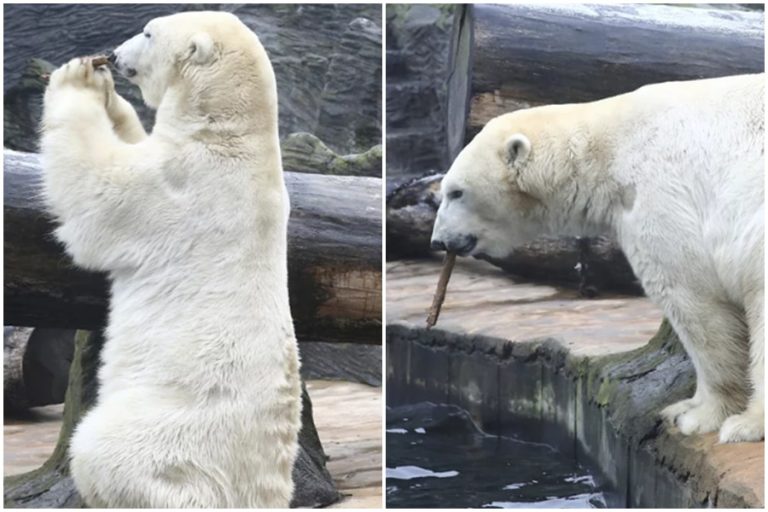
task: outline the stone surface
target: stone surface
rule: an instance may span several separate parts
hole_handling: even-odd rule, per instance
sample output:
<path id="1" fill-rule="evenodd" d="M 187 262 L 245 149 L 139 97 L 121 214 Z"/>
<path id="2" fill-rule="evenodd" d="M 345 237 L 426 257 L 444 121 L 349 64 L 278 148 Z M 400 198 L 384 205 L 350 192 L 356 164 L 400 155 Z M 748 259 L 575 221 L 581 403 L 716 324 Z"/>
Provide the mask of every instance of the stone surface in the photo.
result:
<path id="1" fill-rule="evenodd" d="M 550 286 L 517 282 L 501 270 L 487 263 L 459 257 L 447 289 L 446 298 L 436 328 L 458 333 L 479 334 L 513 340 L 525 340 L 550 337 L 559 339 L 576 354 L 589 355 L 623 352 L 643 346 L 655 333 L 663 316 L 660 310 L 646 298 L 633 296 L 605 295 L 595 299 L 583 299 L 577 291 Z M 387 323 L 423 327 L 436 286 L 441 264 L 438 260 L 406 260 L 387 263 Z"/>
<path id="2" fill-rule="evenodd" d="M 398 185 L 430 170 L 445 170 L 450 163 L 446 137 L 449 54 L 455 5 L 388 4 L 386 8 L 387 58 L 386 108 L 387 112 L 387 191 L 392 190 Z"/>
<path id="3" fill-rule="evenodd" d="M 357 383 L 311 380 L 306 383 L 315 408 L 315 422 L 328 459 L 327 466 L 338 489 L 345 497 L 333 508 L 382 508 L 382 388 Z"/>
<path id="4" fill-rule="evenodd" d="M 382 145 L 377 145 L 363 153 L 344 155 L 339 155 L 329 148 L 317 136 L 304 132 L 292 134 L 282 141 L 281 147 L 283 166 L 283 171 L 307 173 L 356 176 L 382 177 Z"/>
<path id="5" fill-rule="evenodd" d="M 141 31 L 145 23 L 155 17 L 188 10 L 224 10 L 233 12 L 258 35 L 268 52 L 275 71 L 279 96 L 280 132 L 282 136 L 301 131 L 315 133 L 333 150 L 342 154 L 364 152 L 381 142 L 381 7 L 377 4 L 272 4 L 136 4 L 127 9 L 123 6 L 106 4 L 15 4 L 4 10 L 4 97 L 6 105 L 4 119 L 4 147 L 35 152 L 43 82 L 23 78 L 31 58 L 43 59 L 57 66 L 74 57 L 108 51 Z M 142 104 L 138 89 L 119 78 L 115 86 L 136 108 L 146 128 L 153 124 L 154 114 Z"/>

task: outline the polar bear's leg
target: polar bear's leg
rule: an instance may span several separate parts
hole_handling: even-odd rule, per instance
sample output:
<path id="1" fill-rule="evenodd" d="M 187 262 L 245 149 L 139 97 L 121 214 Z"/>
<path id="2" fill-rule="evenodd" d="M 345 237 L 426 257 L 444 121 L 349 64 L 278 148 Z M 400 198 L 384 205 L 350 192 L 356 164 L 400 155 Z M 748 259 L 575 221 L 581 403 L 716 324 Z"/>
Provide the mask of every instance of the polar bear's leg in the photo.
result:
<path id="1" fill-rule="evenodd" d="M 202 465 L 180 456 L 165 444 L 168 437 L 182 439 L 184 435 L 174 436 L 166 430 L 156 431 L 156 426 L 162 421 L 151 414 L 147 417 L 131 415 L 125 411 L 135 410 L 124 406 L 122 401 L 98 403 L 88 412 L 77 427 L 70 444 L 71 459 L 70 470 L 77 488 L 90 508 L 209 508 L 232 507 L 238 503 L 226 492 L 232 487 L 222 476 L 215 473 L 216 469 L 214 465 Z M 129 397 L 130 403 L 136 403 Z"/>
<path id="2" fill-rule="evenodd" d="M 676 296 L 674 301 L 667 302 L 664 308 L 696 370 L 697 385 L 694 397 L 668 406 L 661 413 L 664 418 L 677 425 L 684 434 L 702 433 L 716 431 L 728 416 L 743 409 L 746 404 L 747 392 L 744 385 L 747 381 L 747 335 L 744 323 L 735 309 L 731 310 L 714 300 L 708 300 L 697 294 L 685 292 Z"/>
<path id="3" fill-rule="evenodd" d="M 145 139 L 147 135 L 134 108 L 129 102 L 119 95 L 112 88 L 112 95 L 109 100 L 107 106 L 107 112 L 112 123 L 114 131 L 121 140 L 131 144 L 140 142 Z"/>
<path id="4" fill-rule="evenodd" d="M 720 443 L 750 441 L 760 441 L 764 436 L 764 300 L 762 289 L 747 307 L 747 319 L 750 330 L 750 375 L 752 387 L 752 391 L 747 408 L 743 413 L 734 415 L 726 419 L 720 431 Z"/>
<path id="5" fill-rule="evenodd" d="M 111 76 L 106 71 L 93 69 L 89 61 L 75 59 L 52 73 L 45 98 L 41 144 L 46 202 L 61 224 L 55 233 L 78 265 L 94 270 L 110 270 L 133 267 L 141 263 L 150 251 L 147 245 L 158 246 L 158 234 L 168 229 L 161 223 L 174 215 L 175 204 L 167 198 L 157 160 L 164 149 L 149 138 L 138 144 L 130 144 L 118 137 L 109 114 Z M 129 137 L 139 137 L 134 126 Z"/>

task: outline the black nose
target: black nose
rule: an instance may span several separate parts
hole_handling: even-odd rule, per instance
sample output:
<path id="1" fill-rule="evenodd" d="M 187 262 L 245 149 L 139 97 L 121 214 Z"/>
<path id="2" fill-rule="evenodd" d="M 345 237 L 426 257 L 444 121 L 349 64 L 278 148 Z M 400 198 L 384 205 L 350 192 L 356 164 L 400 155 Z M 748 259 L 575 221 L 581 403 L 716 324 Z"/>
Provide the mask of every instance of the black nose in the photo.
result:
<path id="1" fill-rule="evenodd" d="M 117 57 L 115 53 L 113 52 L 111 52 L 108 56 L 108 61 L 110 65 L 115 66 L 117 61 Z"/>
<path id="2" fill-rule="evenodd" d="M 431 249 L 437 251 L 446 250 L 446 246 L 445 245 L 442 241 L 438 240 L 433 240 L 431 243 Z"/>

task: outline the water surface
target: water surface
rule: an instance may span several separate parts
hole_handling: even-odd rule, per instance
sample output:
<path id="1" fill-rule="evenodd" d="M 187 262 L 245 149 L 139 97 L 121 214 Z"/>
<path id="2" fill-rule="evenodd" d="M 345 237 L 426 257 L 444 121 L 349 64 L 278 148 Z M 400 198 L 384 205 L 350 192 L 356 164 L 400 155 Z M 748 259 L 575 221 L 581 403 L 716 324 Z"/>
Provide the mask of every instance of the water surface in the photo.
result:
<path id="1" fill-rule="evenodd" d="M 480 432 L 467 413 L 458 407 L 425 402 L 387 409 L 387 446 L 386 493 L 387 507 L 394 508 L 522 508 L 604 508 L 605 501 L 591 474 L 572 457 L 566 457 L 549 445 L 522 441 L 511 435 L 495 436 Z"/>

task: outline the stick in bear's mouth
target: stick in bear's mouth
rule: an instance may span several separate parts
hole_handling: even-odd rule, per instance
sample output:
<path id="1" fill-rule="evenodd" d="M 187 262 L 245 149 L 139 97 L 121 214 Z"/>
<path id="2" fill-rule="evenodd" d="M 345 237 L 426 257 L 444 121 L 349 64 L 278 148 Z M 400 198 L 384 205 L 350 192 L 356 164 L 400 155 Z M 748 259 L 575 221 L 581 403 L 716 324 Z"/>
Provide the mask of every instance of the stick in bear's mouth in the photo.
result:
<path id="1" fill-rule="evenodd" d="M 439 278 L 436 290 L 426 323 L 428 329 L 434 326 L 438 319 L 443 302 L 445 298 L 448 282 L 455 264 L 456 256 L 456 252 L 446 252 L 441 272 Z"/>

